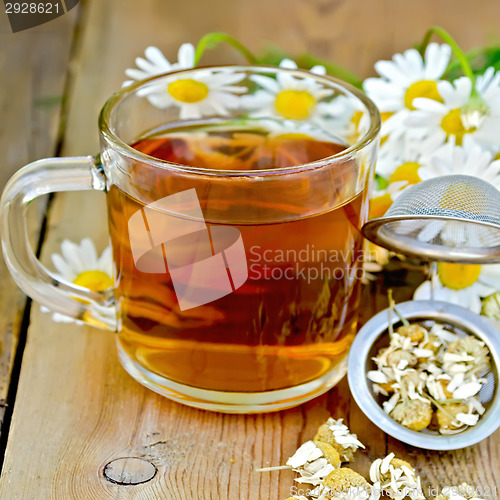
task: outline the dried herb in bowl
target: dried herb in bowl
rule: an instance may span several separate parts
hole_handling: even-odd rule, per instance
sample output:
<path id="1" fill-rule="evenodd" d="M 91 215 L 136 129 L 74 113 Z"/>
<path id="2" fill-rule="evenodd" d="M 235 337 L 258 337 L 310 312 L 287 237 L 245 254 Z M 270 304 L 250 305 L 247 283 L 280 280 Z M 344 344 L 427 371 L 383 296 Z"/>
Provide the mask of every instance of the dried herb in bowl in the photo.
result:
<path id="1" fill-rule="evenodd" d="M 389 336 L 389 345 L 379 349 L 373 360 L 375 369 L 368 371 L 367 376 L 372 383 L 372 391 L 380 396 L 383 409 L 391 418 L 411 430 L 420 431 L 426 429 L 444 434 L 456 434 L 476 424 L 485 410 L 478 395 L 488 382 L 488 374 L 491 374 L 490 353 L 484 342 L 472 335 L 453 331 L 448 325 L 437 322 L 428 323 L 416 322 L 411 323 L 400 315 L 401 324 L 395 331 L 391 324 L 388 330 Z M 399 315 L 391 298 L 390 302 L 392 311 Z"/>

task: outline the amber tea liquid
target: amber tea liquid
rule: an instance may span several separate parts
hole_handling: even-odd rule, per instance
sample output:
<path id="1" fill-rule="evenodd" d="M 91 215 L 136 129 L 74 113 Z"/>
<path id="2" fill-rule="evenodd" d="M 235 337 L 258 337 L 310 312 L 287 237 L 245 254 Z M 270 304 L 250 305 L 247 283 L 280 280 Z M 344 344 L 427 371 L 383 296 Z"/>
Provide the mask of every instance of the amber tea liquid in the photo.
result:
<path id="1" fill-rule="evenodd" d="M 356 326 L 355 312 L 358 304 L 362 243 L 360 230 L 366 210 L 366 197 L 361 193 L 348 199 L 324 200 L 324 209 L 312 214 L 307 211 L 306 194 L 317 188 L 304 181 L 284 190 L 281 182 L 274 192 L 272 183 L 256 187 L 260 170 L 281 169 L 326 158 L 343 150 L 344 146 L 335 142 L 316 140 L 300 134 L 277 134 L 259 126 L 236 124 L 206 125 L 152 133 L 131 144 L 135 149 L 153 157 L 179 164 L 214 170 L 255 172 L 255 182 L 250 183 L 252 174 L 216 181 L 207 176 L 196 188 L 207 226 L 227 225 L 239 229 L 244 244 L 248 268 L 248 278 L 243 285 L 231 293 L 212 302 L 184 311 L 180 309 L 169 273 L 152 274 L 139 271 L 134 264 L 127 232 L 127 220 L 144 206 L 143 198 L 157 199 L 191 187 L 190 182 L 174 172 L 139 164 L 132 172 L 136 192 L 124 192 L 112 183 L 108 197 L 111 237 L 116 268 L 116 298 L 121 318 L 120 345 L 131 359 L 155 374 L 181 384 L 210 390 L 254 393 L 292 387 L 325 376 L 346 357 Z M 342 179 L 339 175 L 338 186 L 331 186 L 332 192 L 342 192 Z M 240 188 L 248 183 L 252 189 Z"/>

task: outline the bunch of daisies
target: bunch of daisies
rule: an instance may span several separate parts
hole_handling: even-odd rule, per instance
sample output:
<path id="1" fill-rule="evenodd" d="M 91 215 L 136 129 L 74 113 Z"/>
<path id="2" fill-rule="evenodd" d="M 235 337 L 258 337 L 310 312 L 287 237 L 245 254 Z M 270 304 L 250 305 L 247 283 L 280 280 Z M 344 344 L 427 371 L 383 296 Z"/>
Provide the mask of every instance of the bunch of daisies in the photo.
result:
<path id="1" fill-rule="evenodd" d="M 396 198 L 410 186 L 434 177 L 453 174 L 474 176 L 483 179 L 500 190 L 500 137 L 498 133 L 500 122 L 500 73 L 490 66 L 476 77 L 458 46 L 442 29 L 440 34 L 449 40 L 450 44 L 429 43 L 423 53 L 413 49 L 394 55 L 391 61 L 379 61 L 374 65 L 379 77 L 366 79 L 363 84 L 364 90 L 380 109 L 383 118 L 381 147 L 376 169 L 378 187 L 372 200 L 371 216 L 382 216 Z M 467 306 L 474 311 L 500 319 L 500 265 L 483 266 L 439 263 L 437 276 L 433 283 L 426 281 L 415 292 L 415 299 L 430 299 L 434 287 L 433 298 Z M 454 79 L 446 79 L 453 51 L 461 62 L 464 75 Z"/>

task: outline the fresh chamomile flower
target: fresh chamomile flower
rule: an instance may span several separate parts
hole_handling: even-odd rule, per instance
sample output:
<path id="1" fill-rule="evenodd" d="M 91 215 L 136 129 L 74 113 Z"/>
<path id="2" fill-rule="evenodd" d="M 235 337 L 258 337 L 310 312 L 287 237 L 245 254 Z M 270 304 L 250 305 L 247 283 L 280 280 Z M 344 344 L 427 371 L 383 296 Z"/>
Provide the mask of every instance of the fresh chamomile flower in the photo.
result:
<path id="1" fill-rule="evenodd" d="M 468 137 L 464 137 L 462 146 L 455 145 L 453 140 L 443 145 L 428 158 L 418 170 L 417 174 L 423 180 L 445 175 L 451 175 L 453 174 L 475 176 L 486 181 L 500 189 L 500 160 L 494 160 L 493 154 L 487 151 L 482 148 Z"/>
<path id="2" fill-rule="evenodd" d="M 461 145 L 466 135 L 483 147 L 496 154 L 499 150 L 498 131 L 500 124 L 500 77 L 494 72 L 493 68 L 488 68 L 484 75 L 478 77 L 476 83 L 477 97 L 472 94 L 473 84 L 469 77 L 460 77 L 453 82 L 443 81 L 438 82 L 437 89 L 442 98 L 441 102 L 423 97 L 415 98 L 414 103 L 415 111 L 407 117 L 406 124 L 410 127 L 425 128 L 428 134 L 439 136 L 442 143 L 453 137 L 456 144 Z"/>
<path id="3" fill-rule="evenodd" d="M 85 238 L 78 244 L 64 239 L 61 245 L 61 254 L 52 254 L 51 259 L 57 271 L 56 277 L 63 280 L 94 291 L 103 291 L 113 286 L 112 271 L 113 267 L 111 249 L 109 245 L 98 257 L 94 242 L 89 238 Z M 92 315 L 107 324 L 112 324 L 114 320 L 114 309 L 92 304 L 90 307 Z M 57 322 L 75 322 L 82 325 L 83 322 L 55 312 L 52 317 Z M 50 311 L 45 308 L 41 308 L 45 313 Z"/>
<path id="4" fill-rule="evenodd" d="M 179 108 L 180 119 L 194 119 L 215 114 L 227 116 L 230 110 L 239 107 L 239 95 L 246 92 L 246 87 L 233 85 L 245 79 L 245 74 L 236 72 L 229 69 L 218 70 L 208 69 L 200 69 L 185 78 L 181 76 L 168 76 L 152 83 L 146 88 L 147 92 L 143 94 L 155 106 L 162 109 L 174 106 Z"/>
<path id="5" fill-rule="evenodd" d="M 382 136 L 388 136 L 389 141 L 395 142 L 408 135 L 418 138 L 425 134 L 425 130 L 410 130 L 406 125 L 406 119 L 415 108 L 414 99 L 424 97 L 437 102 L 442 102 L 442 98 L 438 90 L 437 83 L 444 73 L 448 65 L 451 54 L 451 49 L 449 45 L 432 43 L 427 46 L 424 59 L 416 49 L 410 49 L 401 54 L 394 54 L 392 61 L 378 61 L 374 67 L 381 78 L 368 78 L 363 85 L 367 94 L 375 103 L 382 113 L 393 113 L 383 122 L 381 132 Z"/>
<path id="6" fill-rule="evenodd" d="M 218 70 L 210 69 L 202 69 L 185 76 L 168 76 L 151 82 L 137 91 L 138 95 L 146 97 L 155 107 L 163 109 L 173 106 L 179 108 L 180 119 L 194 119 L 213 114 L 228 115 L 230 109 L 238 108 L 239 102 L 238 94 L 246 93 L 246 87 L 234 85 L 242 81 L 246 75 L 227 68 Z M 171 64 L 156 47 L 148 47 L 145 54 L 147 59 L 137 58 L 136 63 L 140 69 L 126 69 L 126 75 L 136 80 L 140 80 L 174 70 L 194 68 L 195 49 L 191 44 L 183 44 L 179 50 L 177 63 Z M 123 85 L 129 85 L 132 81 L 127 81 Z"/>
<path id="7" fill-rule="evenodd" d="M 171 71 L 182 69 L 188 69 L 194 67 L 195 50 L 193 45 L 189 43 L 181 44 L 178 53 L 178 61 L 175 63 L 170 63 L 159 49 L 153 46 L 147 47 L 145 51 L 145 58 L 138 57 L 135 61 L 138 68 L 130 68 L 125 70 L 125 74 L 131 79 L 123 83 L 124 87 L 138 81 Z"/>
<path id="8" fill-rule="evenodd" d="M 255 118 L 266 117 L 307 122 L 321 128 L 330 134 L 344 139 L 353 132 L 354 125 L 350 122 L 355 111 L 354 107 L 346 97 L 339 96 L 327 102 L 326 99 L 332 97 L 334 93 L 332 89 L 324 87 L 321 83 L 311 78 L 305 78 L 284 71 L 276 73 L 276 78 L 263 75 L 253 75 L 249 78 L 261 87 L 253 94 L 241 98 L 241 105 L 249 110 L 249 116 Z M 285 69 L 295 69 L 295 64 L 290 62 L 280 65 Z"/>
<path id="9" fill-rule="evenodd" d="M 422 283 L 416 290 L 413 297 L 414 300 L 435 300 L 453 303 L 468 308 L 476 313 L 480 313 L 482 307 L 481 298 L 486 297 L 498 291 L 500 280 L 500 264 L 475 265 L 469 264 L 468 265 L 451 263 L 437 263 L 438 272 L 437 277 L 434 281 L 433 286 L 429 280 Z"/>
<path id="10" fill-rule="evenodd" d="M 376 165 L 376 173 L 384 178 L 390 183 L 402 181 L 407 181 L 408 185 L 413 185 L 423 180 L 419 175 L 418 171 L 434 154 L 442 144 L 440 138 L 432 135 L 431 136 L 420 138 L 409 138 L 405 141 L 393 142 L 387 141 L 381 146 Z"/>
<path id="11" fill-rule="evenodd" d="M 336 140 L 344 140 L 354 133 L 356 129 L 362 128 L 363 124 L 363 120 L 368 117 L 360 111 L 355 109 L 354 103 L 345 96 L 340 95 L 333 99 L 327 102 L 319 102 L 317 105 L 317 112 L 313 120 L 327 132 L 331 134 L 336 134 Z M 311 73 L 322 76 L 328 74 L 324 65 L 314 65 L 309 70 Z M 279 66 L 283 68 L 292 69 L 298 69 L 297 65 L 294 61 L 285 58 L 280 62 Z"/>

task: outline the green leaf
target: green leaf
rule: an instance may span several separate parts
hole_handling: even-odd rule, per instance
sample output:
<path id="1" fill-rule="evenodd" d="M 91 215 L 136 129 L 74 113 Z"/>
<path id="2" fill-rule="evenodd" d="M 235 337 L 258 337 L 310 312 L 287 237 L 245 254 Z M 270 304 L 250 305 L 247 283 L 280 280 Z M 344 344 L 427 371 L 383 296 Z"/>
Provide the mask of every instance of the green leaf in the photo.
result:
<path id="1" fill-rule="evenodd" d="M 255 64 L 257 61 L 256 57 L 246 47 L 233 37 L 227 34 L 220 32 L 212 32 L 203 36 L 199 42 L 195 50 L 195 66 L 197 66 L 204 52 L 208 49 L 214 49 L 221 43 L 226 43 L 237 49 L 238 51 L 242 53 L 250 64 Z"/>
<path id="2" fill-rule="evenodd" d="M 496 45 L 494 46 L 482 47 L 476 48 L 466 53 L 465 55 L 471 67 L 475 76 L 485 73 L 483 72 L 489 67 L 493 67 L 496 71 L 500 70 L 500 46 Z M 445 74 L 448 79 L 453 80 L 463 75 L 459 61 L 455 58 L 453 58 L 448 67 Z"/>
<path id="3" fill-rule="evenodd" d="M 377 173 L 375 178 L 376 186 L 376 190 L 378 190 L 378 191 L 386 189 L 389 185 L 389 183 L 385 178 L 378 174 Z"/>

